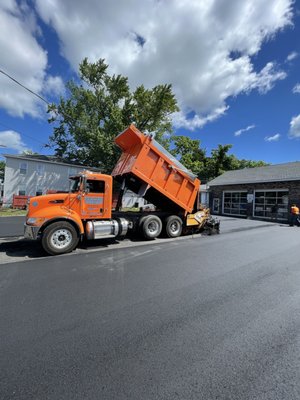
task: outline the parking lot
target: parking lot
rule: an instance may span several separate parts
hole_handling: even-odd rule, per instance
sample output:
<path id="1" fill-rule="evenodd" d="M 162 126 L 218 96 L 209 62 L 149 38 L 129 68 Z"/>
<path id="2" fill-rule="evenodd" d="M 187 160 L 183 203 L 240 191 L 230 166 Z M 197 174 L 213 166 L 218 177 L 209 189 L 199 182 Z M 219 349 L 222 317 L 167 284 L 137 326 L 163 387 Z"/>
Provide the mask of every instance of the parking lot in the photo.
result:
<path id="1" fill-rule="evenodd" d="M 179 399 L 183 400 L 216 399 L 248 400 L 259 399 L 299 400 L 300 396 L 299 373 L 299 249 L 300 229 L 281 224 L 231 218 L 221 218 L 221 234 L 213 236 L 194 235 L 172 239 L 157 239 L 149 242 L 132 240 L 114 241 L 95 241 L 81 246 L 72 253 L 55 257 L 45 256 L 36 242 L 26 241 L 20 236 L 1 237 L 0 293 L 1 297 L 0 318 L 2 322 L 0 337 L 0 399 L 100 399 L 129 399 Z"/>

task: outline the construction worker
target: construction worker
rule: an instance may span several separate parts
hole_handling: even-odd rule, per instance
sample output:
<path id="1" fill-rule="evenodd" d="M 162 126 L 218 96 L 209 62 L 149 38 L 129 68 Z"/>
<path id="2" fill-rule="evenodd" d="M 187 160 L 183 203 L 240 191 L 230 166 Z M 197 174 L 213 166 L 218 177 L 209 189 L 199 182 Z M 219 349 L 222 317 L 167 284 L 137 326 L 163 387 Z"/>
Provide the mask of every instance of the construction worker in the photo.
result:
<path id="1" fill-rule="evenodd" d="M 299 210 L 298 206 L 294 203 L 295 204 L 292 204 L 290 212 L 290 226 L 294 226 L 294 224 L 298 225 L 299 227 L 299 223 L 298 219 L 299 215 Z"/>

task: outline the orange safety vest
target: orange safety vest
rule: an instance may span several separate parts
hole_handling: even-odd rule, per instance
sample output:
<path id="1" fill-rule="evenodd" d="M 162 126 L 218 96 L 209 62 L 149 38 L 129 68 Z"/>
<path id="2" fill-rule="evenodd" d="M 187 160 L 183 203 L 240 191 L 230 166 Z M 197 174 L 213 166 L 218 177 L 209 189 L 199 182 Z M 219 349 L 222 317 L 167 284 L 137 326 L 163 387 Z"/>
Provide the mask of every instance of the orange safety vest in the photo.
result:
<path id="1" fill-rule="evenodd" d="M 291 209 L 291 213 L 294 214 L 298 215 L 299 213 L 299 208 L 296 206 L 292 206 Z"/>

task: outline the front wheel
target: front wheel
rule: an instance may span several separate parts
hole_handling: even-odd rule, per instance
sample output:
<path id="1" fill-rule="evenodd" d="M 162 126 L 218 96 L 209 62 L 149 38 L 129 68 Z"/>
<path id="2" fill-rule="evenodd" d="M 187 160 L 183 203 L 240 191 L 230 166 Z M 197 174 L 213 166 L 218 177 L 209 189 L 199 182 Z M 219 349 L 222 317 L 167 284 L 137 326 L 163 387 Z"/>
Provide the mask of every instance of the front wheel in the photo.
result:
<path id="1" fill-rule="evenodd" d="M 50 255 L 57 255 L 67 253 L 72 251 L 77 245 L 79 240 L 79 236 L 77 231 L 73 225 L 66 221 L 62 221 L 53 223 L 47 227 L 45 229 L 42 235 L 42 241 L 41 239 L 43 249 Z"/>

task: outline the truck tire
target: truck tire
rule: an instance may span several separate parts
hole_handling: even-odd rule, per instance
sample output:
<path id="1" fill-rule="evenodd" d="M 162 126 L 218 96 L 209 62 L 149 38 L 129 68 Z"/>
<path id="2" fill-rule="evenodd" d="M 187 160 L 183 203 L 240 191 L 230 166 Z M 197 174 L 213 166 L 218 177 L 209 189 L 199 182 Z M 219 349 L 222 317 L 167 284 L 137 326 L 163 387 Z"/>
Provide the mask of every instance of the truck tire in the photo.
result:
<path id="1" fill-rule="evenodd" d="M 144 218 L 141 222 L 141 230 L 143 235 L 145 239 L 149 240 L 154 239 L 159 236 L 162 230 L 162 223 L 159 217 L 155 215 L 151 215 Z"/>
<path id="2" fill-rule="evenodd" d="M 177 216 L 173 215 L 166 218 L 165 223 L 164 230 L 167 237 L 172 238 L 179 237 L 182 233 L 182 220 Z"/>
<path id="3" fill-rule="evenodd" d="M 74 226 L 70 223 L 66 221 L 62 221 L 53 223 L 46 227 L 42 234 L 42 241 L 41 239 L 43 249 L 50 255 L 57 255 L 71 252 L 77 245 L 79 240 L 79 236 L 77 231 Z"/>

